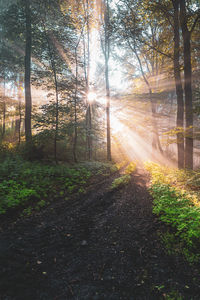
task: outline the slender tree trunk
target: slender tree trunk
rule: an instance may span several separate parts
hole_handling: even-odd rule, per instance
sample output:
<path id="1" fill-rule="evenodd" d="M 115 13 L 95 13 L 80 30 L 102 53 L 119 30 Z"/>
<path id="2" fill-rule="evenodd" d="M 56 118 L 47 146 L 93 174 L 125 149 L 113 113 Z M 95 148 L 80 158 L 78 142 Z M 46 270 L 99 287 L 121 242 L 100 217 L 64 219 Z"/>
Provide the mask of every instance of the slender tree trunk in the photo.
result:
<path id="1" fill-rule="evenodd" d="M 15 118 L 15 126 L 14 137 L 18 137 L 19 125 L 19 123 L 18 112 L 16 108 L 16 112 L 14 113 L 16 113 Z"/>
<path id="2" fill-rule="evenodd" d="M 19 113 L 19 117 L 18 132 L 18 142 L 20 145 L 21 141 L 21 127 L 22 119 L 21 104 L 21 98 L 19 97 L 18 109 Z"/>
<path id="3" fill-rule="evenodd" d="M 2 133 L 2 137 L 3 139 L 5 135 L 6 125 L 6 104 L 5 95 L 6 97 L 5 91 L 5 87 L 6 81 L 4 76 L 4 86 L 3 91 L 4 89 L 3 96 L 3 120 Z"/>
<path id="4" fill-rule="evenodd" d="M 16 129 L 15 128 L 15 118 L 12 118 L 11 125 L 12 130 Z"/>
<path id="5" fill-rule="evenodd" d="M 111 141 L 110 124 L 110 94 L 109 79 L 109 75 L 108 62 L 106 58 L 105 60 L 106 66 L 105 70 L 106 86 L 106 111 L 107 129 L 107 158 L 110 162 L 111 160 Z"/>
<path id="6" fill-rule="evenodd" d="M 26 23 L 26 37 L 25 58 L 25 74 L 24 78 L 25 92 L 25 132 L 26 142 L 30 141 L 32 137 L 31 122 L 32 99 L 31 96 L 31 81 L 30 83 L 31 77 L 31 47 L 32 43 L 31 22 L 31 15 L 30 4 L 30 0 L 26 0 L 25 3 Z"/>
<path id="7" fill-rule="evenodd" d="M 56 163 L 58 163 L 57 158 L 57 146 L 58 134 L 58 130 L 59 114 L 59 101 L 58 88 L 57 77 L 55 65 L 53 62 L 53 66 L 54 82 L 55 86 L 56 102 L 56 106 L 55 123 L 55 128 L 54 145 L 54 158 Z"/>
<path id="8" fill-rule="evenodd" d="M 57 142 L 58 138 L 59 120 L 59 98 L 58 85 L 56 68 L 53 51 L 50 44 L 48 33 L 46 30 L 45 24 L 43 23 L 45 33 L 48 47 L 49 55 L 50 59 L 51 69 L 53 76 L 54 80 L 55 94 L 56 101 L 55 102 L 55 125 L 54 144 L 54 159 L 57 165 L 58 162 L 57 159 Z"/>
<path id="9" fill-rule="evenodd" d="M 87 5 L 87 52 L 88 56 L 87 73 L 87 96 L 89 92 L 90 74 L 90 30 L 89 13 L 89 5 L 88 0 L 86 1 Z M 92 158 L 92 122 L 91 107 L 91 103 L 88 103 L 88 139 L 88 150 L 89 160 L 93 159 Z"/>
<path id="10" fill-rule="evenodd" d="M 59 100 L 58 85 L 57 76 L 56 67 L 53 55 L 50 44 L 48 39 L 47 37 L 49 50 L 51 65 L 52 71 L 54 79 L 55 94 L 56 98 L 55 107 L 55 126 L 54 143 L 54 159 L 57 165 L 58 162 L 57 157 L 57 146 L 59 121 Z"/>
<path id="11" fill-rule="evenodd" d="M 77 143 L 77 135 L 78 137 L 77 130 L 77 101 L 78 85 L 78 63 L 77 54 L 77 50 L 78 44 L 75 50 L 76 72 L 75 76 L 76 76 L 75 90 L 74 101 L 74 133 L 73 150 L 73 154 L 74 162 L 77 163 L 77 157 L 76 153 Z"/>
<path id="12" fill-rule="evenodd" d="M 4 138 L 6 129 L 6 104 L 5 99 L 4 97 L 3 104 L 3 121 L 2 134 L 2 138 Z"/>
<path id="13" fill-rule="evenodd" d="M 172 1 L 174 8 L 174 56 L 173 60 L 174 66 L 174 74 L 176 90 L 177 100 L 177 118 L 176 123 L 177 129 L 179 129 L 183 131 L 184 123 L 184 110 L 183 91 L 181 78 L 180 67 L 180 52 L 179 54 L 180 49 L 180 45 L 179 26 L 179 18 L 178 14 L 179 8 L 179 0 L 172 0 Z M 178 164 L 178 168 L 180 169 L 184 168 L 184 139 L 183 132 L 179 132 L 178 134 L 177 132 L 177 142 Z"/>
<path id="14" fill-rule="evenodd" d="M 89 103 L 88 106 L 88 157 L 90 161 L 92 158 L 93 149 L 92 148 L 92 116 L 91 107 L 91 103 Z"/>
<path id="15" fill-rule="evenodd" d="M 18 101 L 19 117 L 19 125 L 18 138 L 18 142 L 20 145 L 21 141 L 21 132 L 22 116 L 22 107 L 21 103 L 22 99 L 22 76 L 20 73 L 19 78 L 19 90 Z"/>
<path id="16" fill-rule="evenodd" d="M 84 74 L 86 86 L 86 110 L 85 123 L 85 127 L 86 133 L 85 131 L 86 136 L 85 151 L 85 158 L 87 161 L 88 157 L 88 96 L 87 98 L 88 90 L 88 80 L 87 71 L 88 67 L 87 66 L 86 49 L 85 35 L 83 33 L 83 43 L 84 59 Z M 86 8 L 85 11 L 85 18 L 87 17 L 86 12 Z"/>
<path id="17" fill-rule="evenodd" d="M 21 74 L 19 74 L 17 85 L 17 93 L 18 101 L 18 105 L 16 113 L 15 128 L 15 138 L 16 136 L 18 140 L 18 144 L 22 143 L 21 142 L 21 125 L 22 117 L 21 108 L 22 92 L 22 85 Z"/>
<path id="18" fill-rule="evenodd" d="M 105 34 L 105 45 L 104 50 L 105 64 L 105 73 L 106 93 L 106 109 L 107 129 L 107 158 L 110 162 L 111 160 L 111 141 L 110 122 L 110 94 L 109 75 L 109 65 L 110 45 L 110 41 L 109 22 L 110 24 L 109 15 L 109 7 L 108 0 L 106 2 L 104 14 L 104 18 Z"/>
<path id="19" fill-rule="evenodd" d="M 73 149 L 73 156 L 75 164 L 77 161 L 77 154 L 76 156 L 77 144 L 78 133 L 77 128 L 77 118 L 78 120 L 77 113 L 77 105 L 78 87 L 78 54 L 77 52 L 79 44 L 80 43 L 84 28 L 84 25 L 82 29 L 82 30 L 75 48 L 75 86 L 74 103 L 74 132 Z"/>
<path id="20" fill-rule="evenodd" d="M 187 25 L 186 6 L 185 0 L 180 0 L 180 20 L 183 39 L 184 55 L 184 81 L 185 103 L 185 114 L 186 126 L 185 149 L 185 168 L 193 169 L 193 114 L 192 93 L 192 78 L 191 55 L 191 45 L 190 47 L 191 34 L 189 30 Z"/>
<path id="21" fill-rule="evenodd" d="M 85 14 L 85 18 L 87 29 L 87 62 L 86 59 L 85 38 L 84 41 L 84 62 L 85 60 L 84 68 L 86 87 L 86 104 L 87 106 L 86 113 L 86 156 L 90 161 L 92 158 L 92 115 L 91 104 L 88 100 L 88 96 L 90 87 L 89 88 L 90 78 L 90 23 L 89 8 L 89 4 L 88 0 L 86 0 L 86 8 L 84 5 Z"/>

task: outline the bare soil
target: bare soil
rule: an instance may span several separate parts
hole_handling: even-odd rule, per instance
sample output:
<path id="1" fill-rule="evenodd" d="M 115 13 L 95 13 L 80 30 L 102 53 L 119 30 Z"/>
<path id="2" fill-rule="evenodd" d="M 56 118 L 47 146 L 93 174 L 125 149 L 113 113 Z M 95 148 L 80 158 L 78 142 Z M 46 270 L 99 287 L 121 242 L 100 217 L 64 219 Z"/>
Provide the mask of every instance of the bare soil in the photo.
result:
<path id="1" fill-rule="evenodd" d="M 152 199 L 147 189 L 148 177 L 144 171 L 140 170 L 132 175 L 131 182 L 125 187 L 112 191 L 109 188 L 117 173 L 90 188 L 85 195 L 74 197 L 68 200 L 61 199 L 45 208 L 40 212 L 28 218 L 15 218 L 8 216 L 0 221 L 0 300 L 60 300 L 73 299 L 104 300 L 132 299 L 137 300 L 154 299 L 200 299 L 200 270 L 198 265 L 190 266 L 182 257 L 168 256 L 159 238 L 159 234 L 165 226 L 152 214 Z"/>

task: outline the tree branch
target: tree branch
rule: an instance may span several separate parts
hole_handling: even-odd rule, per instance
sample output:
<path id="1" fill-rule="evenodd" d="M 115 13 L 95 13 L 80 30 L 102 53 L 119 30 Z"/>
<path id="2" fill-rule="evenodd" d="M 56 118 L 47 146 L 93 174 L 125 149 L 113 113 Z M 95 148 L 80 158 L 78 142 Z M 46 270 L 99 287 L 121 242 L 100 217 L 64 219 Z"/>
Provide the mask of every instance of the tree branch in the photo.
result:
<path id="1" fill-rule="evenodd" d="M 190 31 L 190 35 L 192 33 L 195 28 L 196 25 L 198 20 L 200 17 L 200 10 L 198 10 L 197 16 L 194 22 Z"/>

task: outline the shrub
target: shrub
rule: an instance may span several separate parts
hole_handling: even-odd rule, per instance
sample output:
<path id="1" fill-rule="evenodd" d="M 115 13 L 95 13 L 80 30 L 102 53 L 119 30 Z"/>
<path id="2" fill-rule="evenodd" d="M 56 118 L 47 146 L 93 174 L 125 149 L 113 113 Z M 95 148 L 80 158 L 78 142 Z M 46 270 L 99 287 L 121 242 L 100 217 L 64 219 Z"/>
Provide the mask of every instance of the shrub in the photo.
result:
<path id="1" fill-rule="evenodd" d="M 129 183 L 129 182 L 131 178 L 131 176 L 127 174 L 125 175 L 124 175 L 115 179 L 112 183 L 111 185 L 111 189 L 115 189 L 123 186 Z"/>
<path id="2" fill-rule="evenodd" d="M 76 193 L 85 193 L 85 187 L 92 175 L 98 175 L 111 174 L 113 164 L 93 163 L 95 162 L 74 165 L 72 168 L 65 165 L 59 165 L 49 164 L 47 165 L 35 162 L 26 161 L 16 156 L 15 158 L 7 157 L 0 165 L 0 214 L 5 213 L 10 208 L 16 207 L 21 205 L 25 205 L 30 199 L 33 207 L 38 210 L 47 204 L 46 200 L 48 199 L 52 200 L 56 198 L 62 197 L 66 199 L 69 194 Z M 32 209 L 27 211 L 32 212 Z"/>
<path id="3" fill-rule="evenodd" d="M 157 184 L 166 184 L 174 187 L 178 192 L 183 194 L 187 194 L 187 196 L 195 205 L 200 207 L 200 173 L 199 171 L 181 170 L 180 170 L 176 168 L 171 168 L 164 166 L 162 166 L 156 163 L 150 162 L 146 162 L 145 164 L 145 168 L 150 172 L 151 176 L 151 183 L 152 185 Z"/>
<path id="4" fill-rule="evenodd" d="M 23 204 L 29 200 L 34 198 L 37 199 L 40 197 L 34 189 L 27 188 L 23 185 L 18 183 L 14 180 L 7 180 L 9 181 L 4 180 L 0 185 L 0 214 L 5 213 L 7 209 L 13 207 Z"/>
<path id="5" fill-rule="evenodd" d="M 153 211 L 162 221 L 172 226 L 175 230 L 175 236 L 179 238 L 180 241 L 183 245 L 183 253 L 189 261 L 197 261 L 200 257 L 199 251 L 200 241 L 200 208 L 197 207 L 188 199 L 186 194 L 184 195 L 179 193 L 173 188 L 168 185 L 161 185 L 157 184 L 152 186 L 151 191 L 154 198 L 154 202 Z"/>
<path id="6" fill-rule="evenodd" d="M 192 193 L 191 189 L 187 186 L 191 171 L 172 169 L 153 163 L 148 163 L 146 166 L 147 170 L 150 171 L 151 177 L 151 186 L 150 190 L 154 199 L 153 204 L 153 213 L 159 216 L 160 220 L 170 225 L 173 230 L 169 235 L 165 235 L 163 239 L 168 249 L 171 247 L 172 253 L 176 247 L 185 257 L 190 262 L 198 261 L 200 258 L 199 247 L 200 249 L 200 210 L 198 198 L 196 194 Z M 173 241 L 172 234 L 177 240 L 178 238 L 179 247 L 170 241 Z"/>
<path id="7" fill-rule="evenodd" d="M 118 170 L 119 170 L 124 167 L 127 163 L 127 162 L 128 161 L 124 160 L 120 162 L 115 164 L 115 165 L 117 169 Z"/>
<path id="8" fill-rule="evenodd" d="M 126 168 L 125 170 L 125 174 L 129 174 L 133 173 L 136 169 L 136 163 L 135 162 L 131 162 Z"/>

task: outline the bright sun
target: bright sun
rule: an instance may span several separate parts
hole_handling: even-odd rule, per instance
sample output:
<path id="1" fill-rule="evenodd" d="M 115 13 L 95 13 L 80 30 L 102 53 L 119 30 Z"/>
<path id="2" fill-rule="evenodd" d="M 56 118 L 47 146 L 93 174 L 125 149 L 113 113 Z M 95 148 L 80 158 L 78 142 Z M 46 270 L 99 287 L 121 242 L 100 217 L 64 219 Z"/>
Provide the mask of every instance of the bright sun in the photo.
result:
<path id="1" fill-rule="evenodd" d="M 87 98 L 88 98 L 88 102 L 91 103 L 95 101 L 97 97 L 96 93 L 92 92 L 89 92 Z"/>

